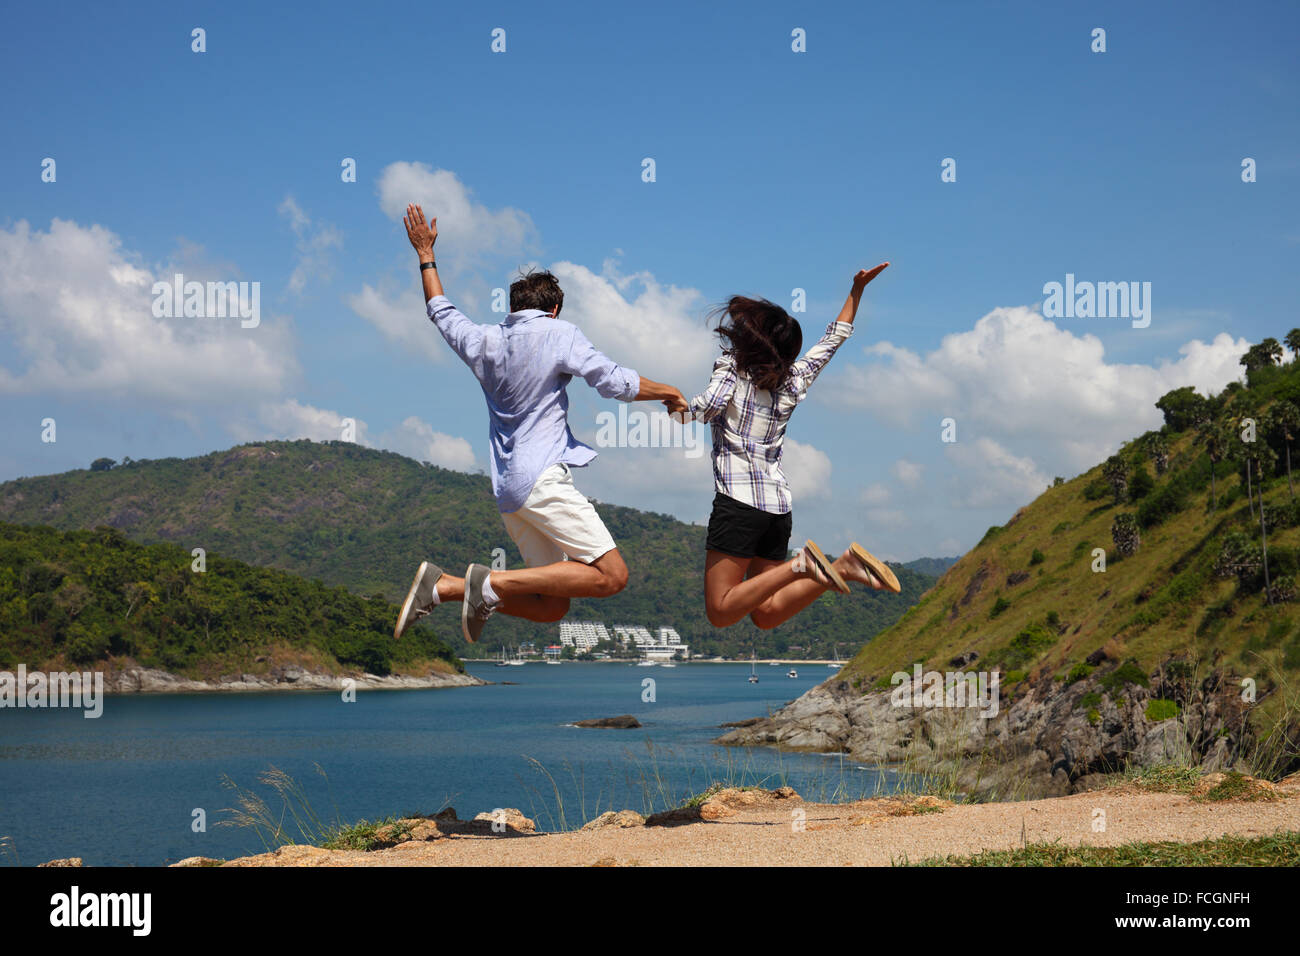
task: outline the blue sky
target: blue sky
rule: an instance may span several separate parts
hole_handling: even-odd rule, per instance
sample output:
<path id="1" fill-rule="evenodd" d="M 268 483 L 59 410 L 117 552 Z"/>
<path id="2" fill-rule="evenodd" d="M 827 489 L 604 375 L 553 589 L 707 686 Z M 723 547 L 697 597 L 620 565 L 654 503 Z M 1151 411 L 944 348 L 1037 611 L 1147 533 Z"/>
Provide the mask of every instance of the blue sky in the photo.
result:
<path id="1" fill-rule="evenodd" d="M 692 393 L 702 388 L 714 354 L 703 313 L 733 292 L 763 295 L 789 307 L 793 288 L 807 290 L 806 339 L 836 312 L 854 271 L 888 258 L 893 265 L 869 288 L 858 328 L 792 421 L 788 468 L 796 491 L 795 532 L 837 549 L 854 538 L 894 559 L 963 552 L 1058 475 L 1073 476 L 1160 419 L 1150 402 L 1180 384 L 1216 389 L 1235 376 L 1244 344 L 1300 325 L 1293 300 L 1300 241 L 1300 147 L 1295 4 L 929 4 L 543 5 L 320 4 L 299 11 L 247 4 L 80 5 L 75 14 L 10 5 L 0 35 L 6 148 L 0 154 L 0 479 L 84 467 L 95 457 L 194 455 L 260 437 L 338 437 L 340 418 L 356 419 L 360 441 L 465 470 L 487 469 L 486 420 L 477 388 L 421 314 L 415 261 L 394 212 L 409 197 L 440 218 L 439 258 L 450 295 L 477 321 L 497 321 L 488 298 L 523 263 L 554 267 L 568 290 L 565 313 L 616 359 Z M 712 494 L 706 457 L 685 460 L 681 449 L 607 448 L 578 482 L 590 496 L 704 521 Z M 262 323 L 153 317 L 149 285 L 179 270 L 195 280 L 260 282 Z M 1043 319 L 1043 286 L 1070 273 L 1082 280 L 1151 282 L 1152 324 L 1137 330 L 1124 318 Z M 573 385 L 573 430 L 592 441 L 604 401 Z M 940 442 L 942 418 L 957 420 L 957 442 Z M 357 160 L 357 182 L 340 181 L 342 158 Z M 957 181 L 940 182 L 940 162 L 956 159 Z M 191 52 L 192 28 L 205 29 L 207 52 Z M 40 441 L 45 417 L 57 420 L 57 442 Z M 1244 157 L 1256 160 L 1257 182 L 1241 181 Z M 491 52 L 492 29 L 505 29 L 506 52 Z M 807 52 L 791 51 L 793 29 L 806 30 Z M 56 182 L 41 181 L 44 158 L 56 160 Z M 1096 27 L 1106 30 L 1106 52 L 1091 52 Z M 645 157 L 655 160 L 655 182 L 641 180 Z"/>

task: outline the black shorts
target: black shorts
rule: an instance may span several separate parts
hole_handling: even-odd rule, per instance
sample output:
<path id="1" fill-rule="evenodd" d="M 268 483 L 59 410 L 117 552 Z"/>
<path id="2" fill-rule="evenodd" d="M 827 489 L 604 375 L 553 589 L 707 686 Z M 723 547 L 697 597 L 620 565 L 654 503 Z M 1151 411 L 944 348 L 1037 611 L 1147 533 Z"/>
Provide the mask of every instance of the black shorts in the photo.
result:
<path id="1" fill-rule="evenodd" d="M 792 528 L 792 513 L 772 514 L 735 500 L 719 492 L 715 496 L 708 527 L 706 547 L 735 557 L 748 558 L 758 557 L 774 561 L 784 561 L 788 556 L 788 549 Z"/>

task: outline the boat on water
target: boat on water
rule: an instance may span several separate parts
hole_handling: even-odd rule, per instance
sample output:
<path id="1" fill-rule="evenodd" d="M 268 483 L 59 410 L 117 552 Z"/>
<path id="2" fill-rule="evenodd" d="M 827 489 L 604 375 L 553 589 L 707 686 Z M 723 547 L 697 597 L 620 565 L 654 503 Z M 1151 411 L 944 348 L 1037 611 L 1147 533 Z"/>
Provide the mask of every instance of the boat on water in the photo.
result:
<path id="1" fill-rule="evenodd" d="M 557 659 L 548 658 L 545 661 L 546 664 L 551 665 L 558 665 L 563 662 Z"/>
<path id="2" fill-rule="evenodd" d="M 792 668 L 788 671 L 787 676 L 789 678 L 798 678 L 798 671 L 794 668 Z"/>
<path id="3" fill-rule="evenodd" d="M 756 684 L 760 681 L 756 674 L 756 661 L 754 655 L 751 655 L 751 672 L 746 681 L 751 684 Z"/>
<path id="4" fill-rule="evenodd" d="M 833 648 L 833 662 L 826 664 L 827 668 L 835 670 L 842 668 L 844 662 L 841 662 L 838 657 L 838 653 L 837 648 Z"/>
<path id="5" fill-rule="evenodd" d="M 675 662 L 669 661 L 661 662 L 658 666 L 669 668 L 674 668 L 677 666 Z"/>
<path id="6" fill-rule="evenodd" d="M 501 667 L 509 666 L 509 662 L 506 657 L 506 652 L 503 644 L 501 648 L 500 658 L 496 661 L 494 666 Z"/>

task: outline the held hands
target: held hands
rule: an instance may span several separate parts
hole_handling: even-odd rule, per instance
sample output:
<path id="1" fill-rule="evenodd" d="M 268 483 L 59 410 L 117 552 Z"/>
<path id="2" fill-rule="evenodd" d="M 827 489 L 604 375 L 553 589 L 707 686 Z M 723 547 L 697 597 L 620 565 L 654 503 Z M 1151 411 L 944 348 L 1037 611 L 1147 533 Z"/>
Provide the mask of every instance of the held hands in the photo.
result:
<path id="1" fill-rule="evenodd" d="M 672 394 L 662 400 L 670 415 L 678 422 L 684 424 L 689 420 L 690 412 L 689 404 L 680 391 L 674 387 L 669 386 Z"/>
<path id="2" fill-rule="evenodd" d="M 421 206 L 409 203 L 403 220 L 410 243 L 422 259 L 433 259 L 433 249 L 437 236 L 436 216 L 427 225 Z"/>
<path id="3" fill-rule="evenodd" d="M 859 270 L 855 275 L 853 279 L 853 293 L 860 294 L 868 283 L 869 283 L 889 266 L 889 262 L 886 261 L 869 270 Z"/>

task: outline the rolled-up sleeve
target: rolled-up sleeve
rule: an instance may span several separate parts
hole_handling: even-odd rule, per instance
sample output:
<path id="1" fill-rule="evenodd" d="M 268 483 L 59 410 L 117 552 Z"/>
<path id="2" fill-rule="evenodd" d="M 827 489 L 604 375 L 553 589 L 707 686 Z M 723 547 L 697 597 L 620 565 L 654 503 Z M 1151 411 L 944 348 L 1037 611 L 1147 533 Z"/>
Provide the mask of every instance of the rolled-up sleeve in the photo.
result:
<path id="1" fill-rule="evenodd" d="M 736 375 L 734 359 L 730 354 L 724 354 L 716 360 L 710 381 L 703 392 L 689 400 L 690 412 L 696 421 L 708 423 L 725 411 L 731 400 L 736 382 Z"/>
<path id="2" fill-rule="evenodd" d="M 484 334 L 482 328 L 471 321 L 458 310 L 446 296 L 434 296 L 427 301 L 427 312 L 447 343 L 466 364 L 473 368 L 482 353 L 482 346 Z"/>
<path id="3" fill-rule="evenodd" d="M 791 366 L 791 378 L 796 380 L 799 392 L 806 392 L 821 371 L 841 344 L 852 334 L 854 326 L 850 323 L 832 321 L 828 326 L 822 338 L 801 358 Z"/>
<path id="4" fill-rule="evenodd" d="M 594 346 L 575 325 L 571 340 L 559 357 L 559 365 L 565 372 L 582 378 L 603 397 L 628 402 L 634 401 L 641 388 L 640 375 L 634 370 L 618 365 L 594 347 Z"/>

